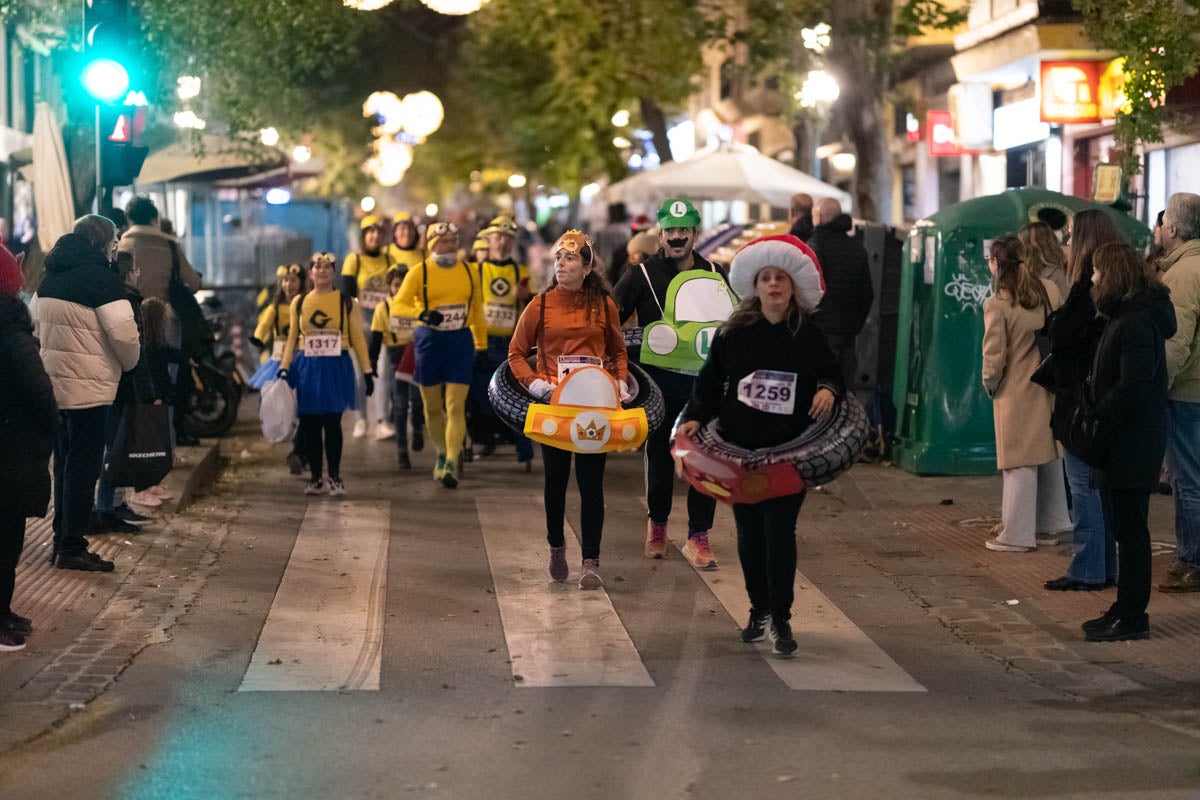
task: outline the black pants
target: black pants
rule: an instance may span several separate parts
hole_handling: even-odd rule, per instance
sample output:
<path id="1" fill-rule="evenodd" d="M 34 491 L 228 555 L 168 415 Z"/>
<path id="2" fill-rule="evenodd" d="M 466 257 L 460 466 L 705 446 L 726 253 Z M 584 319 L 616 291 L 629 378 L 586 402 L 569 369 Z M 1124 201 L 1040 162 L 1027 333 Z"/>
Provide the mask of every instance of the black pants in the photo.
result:
<path id="1" fill-rule="evenodd" d="M 95 491 L 102 467 L 110 406 L 106 405 L 92 408 L 60 411 L 60 428 L 55 439 L 53 470 L 54 488 L 54 551 L 61 553 L 76 553 L 86 550 L 88 544 L 83 534 L 88 530 Z"/>
<path id="2" fill-rule="evenodd" d="M 847 390 L 852 391 L 856 386 L 857 361 L 856 336 L 844 334 L 830 334 L 826 338 L 841 368 Z"/>
<path id="3" fill-rule="evenodd" d="M 1138 624 L 1144 620 L 1151 593 L 1151 553 L 1148 517 L 1150 495 L 1148 491 L 1101 489 L 1100 494 L 1106 528 L 1114 534 L 1118 547 L 1118 588 L 1115 609 L 1121 619 Z"/>
<path id="4" fill-rule="evenodd" d="M 23 548 L 26 522 L 25 516 L 5 510 L 0 513 L 0 618 L 11 612 L 11 601 L 14 593 L 16 568 Z"/>
<path id="5" fill-rule="evenodd" d="M 671 513 L 674 487 L 675 464 L 670 451 L 671 442 L 670 435 L 676 419 L 687 401 L 686 397 L 664 394 L 665 415 L 663 423 L 649 433 L 645 445 L 645 481 L 649 519 L 656 523 L 666 524 Z M 687 497 L 688 519 L 688 534 L 707 532 L 712 526 L 715 513 L 716 500 L 689 486 Z"/>
<path id="6" fill-rule="evenodd" d="M 191 435 L 188 423 L 188 418 L 192 396 L 195 390 L 194 380 L 191 360 L 186 360 L 179 367 L 176 377 L 174 402 L 175 410 L 173 417 L 175 434 L 177 439 L 190 437 Z"/>
<path id="7" fill-rule="evenodd" d="M 341 425 L 342 413 L 319 415 L 300 415 L 299 420 L 303 443 L 307 450 L 308 462 L 313 480 L 320 480 L 323 476 L 323 451 L 328 461 L 328 473 L 331 478 L 340 478 L 340 463 L 343 447 L 343 435 Z"/>
<path id="8" fill-rule="evenodd" d="M 576 482 L 581 500 L 582 559 L 598 559 L 604 520 L 604 505 L 603 482 L 607 454 L 580 454 L 541 445 L 545 476 L 544 501 L 546 514 L 547 540 L 551 547 L 560 547 L 565 544 L 564 525 L 566 494 L 570 477 L 572 456 L 574 454 Z"/>
<path id="9" fill-rule="evenodd" d="M 794 596 L 794 580 L 797 560 L 795 533 L 797 518 L 806 494 L 802 492 L 753 504 L 733 504 L 733 511 L 737 532 L 739 557 L 741 561 L 745 584 L 753 611 L 768 612 L 776 619 L 789 620 Z"/>
<path id="10" fill-rule="evenodd" d="M 392 383 L 393 423 L 396 430 L 395 438 L 398 451 L 404 453 L 408 452 L 408 426 L 410 417 L 414 433 L 419 432 L 424 423 L 424 404 L 418 385 L 396 378 Z M 398 364 L 407 346 L 411 345 L 387 347 L 388 360 L 393 368 Z"/>

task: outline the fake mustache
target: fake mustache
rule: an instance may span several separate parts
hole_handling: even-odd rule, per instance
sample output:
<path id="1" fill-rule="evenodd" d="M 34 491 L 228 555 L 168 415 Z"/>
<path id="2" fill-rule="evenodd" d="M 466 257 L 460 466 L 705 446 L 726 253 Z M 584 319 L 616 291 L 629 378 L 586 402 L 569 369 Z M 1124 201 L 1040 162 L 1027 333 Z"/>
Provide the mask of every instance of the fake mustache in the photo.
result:
<path id="1" fill-rule="evenodd" d="M 685 237 L 679 238 L 669 238 L 667 242 L 670 248 L 683 248 L 689 243 L 689 239 Z"/>

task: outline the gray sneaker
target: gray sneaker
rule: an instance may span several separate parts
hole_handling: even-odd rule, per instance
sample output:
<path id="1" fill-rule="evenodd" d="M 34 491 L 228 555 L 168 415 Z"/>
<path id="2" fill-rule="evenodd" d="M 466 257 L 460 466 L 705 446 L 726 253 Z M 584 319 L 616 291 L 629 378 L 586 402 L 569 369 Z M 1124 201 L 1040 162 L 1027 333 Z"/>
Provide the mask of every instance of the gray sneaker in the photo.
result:
<path id="1" fill-rule="evenodd" d="M 600 589 L 603 585 L 603 581 L 598 573 L 599 565 L 598 559 L 584 559 L 582 565 L 581 576 L 579 580 L 579 588 L 587 590 Z"/>
<path id="2" fill-rule="evenodd" d="M 561 547 L 550 547 L 549 574 L 554 581 L 563 582 L 567 580 L 569 570 L 565 554 L 565 545 Z"/>
<path id="3" fill-rule="evenodd" d="M 1179 593 L 1200 592 L 1200 568 L 1188 566 L 1176 577 L 1169 576 L 1158 587 L 1159 591 L 1170 593 Z"/>

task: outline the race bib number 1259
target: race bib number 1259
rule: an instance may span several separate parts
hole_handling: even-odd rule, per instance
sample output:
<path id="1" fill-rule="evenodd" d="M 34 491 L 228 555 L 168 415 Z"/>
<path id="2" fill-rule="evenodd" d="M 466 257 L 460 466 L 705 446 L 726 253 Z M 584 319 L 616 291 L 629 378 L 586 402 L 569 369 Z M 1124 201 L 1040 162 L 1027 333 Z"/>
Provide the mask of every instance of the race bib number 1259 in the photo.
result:
<path id="1" fill-rule="evenodd" d="M 765 370 L 757 370 L 738 381 L 738 398 L 740 402 L 765 413 L 789 415 L 794 414 L 795 404 L 795 387 L 797 379 L 796 373 Z"/>

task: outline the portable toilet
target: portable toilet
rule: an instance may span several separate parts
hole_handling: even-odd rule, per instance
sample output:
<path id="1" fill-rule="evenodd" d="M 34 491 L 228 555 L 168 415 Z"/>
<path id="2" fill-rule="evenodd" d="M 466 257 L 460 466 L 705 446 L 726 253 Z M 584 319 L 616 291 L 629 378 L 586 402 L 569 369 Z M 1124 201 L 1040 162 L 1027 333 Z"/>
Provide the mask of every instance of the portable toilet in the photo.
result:
<path id="1" fill-rule="evenodd" d="M 903 253 L 893 399 L 898 412 L 894 464 L 915 474 L 958 475 L 992 474 L 996 469 L 993 407 L 982 385 L 983 302 L 991 293 L 992 279 L 986 262 L 991 240 L 1017 233 L 1026 223 L 1039 219 L 1069 219 L 1083 209 L 1100 209 L 1109 215 L 1134 247 L 1144 252 L 1152 236 L 1146 226 L 1112 208 L 1055 192 L 1036 189 L 1018 189 L 954 204 L 917 223 L 908 235 Z"/>

